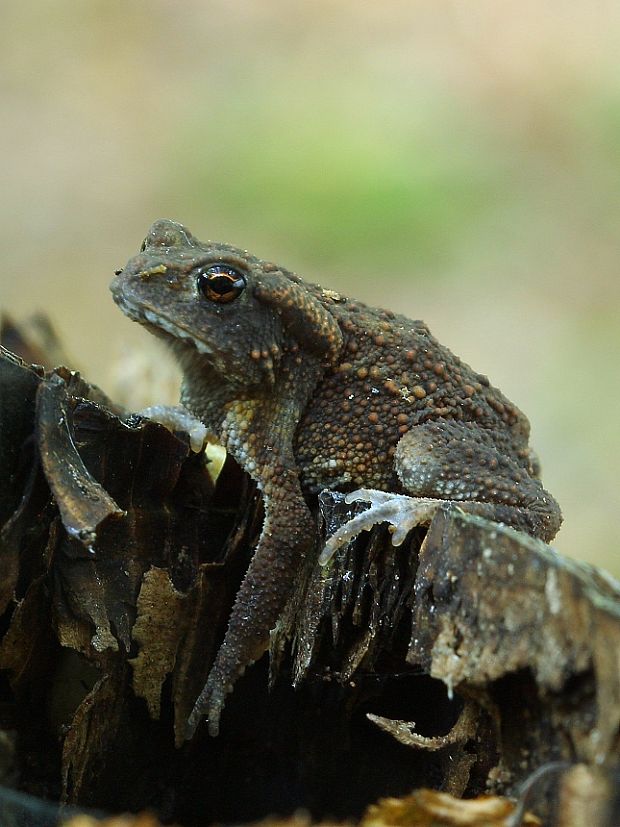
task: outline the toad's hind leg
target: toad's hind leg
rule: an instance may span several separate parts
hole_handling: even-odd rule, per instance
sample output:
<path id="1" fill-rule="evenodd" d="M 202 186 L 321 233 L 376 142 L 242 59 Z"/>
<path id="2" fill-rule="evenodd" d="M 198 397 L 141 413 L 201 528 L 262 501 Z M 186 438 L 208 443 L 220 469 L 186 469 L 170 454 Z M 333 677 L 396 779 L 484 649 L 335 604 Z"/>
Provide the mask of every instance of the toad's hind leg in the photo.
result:
<path id="1" fill-rule="evenodd" d="M 410 496 L 376 491 L 360 490 L 348 495 L 347 501 L 361 500 L 371 502 L 371 507 L 338 530 L 328 541 L 319 559 L 324 565 L 339 547 L 362 531 L 382 522 L 392 524 L 394 544 L 401 544 L 407 532 L 417 525 L 429 522 L 441 502 L 457 502 L 463 510 L 510 526 L 547 541 L 554 537 L 562 521 L 559 506 L 535 476 L 538 468 L 531 463 L 529 449 L 519 450 L 508 444 L 502 450 L 488 432 L 474 425 L 446 420 L 441 420 L 414 427 L 399 442 L 395 456 L 395 468 L 403 488 Z"/>
<path id="2" fill-rule="evenodd" d="M 268 649 L 271 631 L 278 621 L 299 570 L 300 562 L 309 545 L 314 541 L 316 530 L 314 521 L 300 493 L 294 497 L 294 491 L 283 483 L 265 502 L 266 515 L 259 543 L 235 600 L 224 639 L 218 651 L 205 685 L 196 702 L 187 722 L 185 738 L 190 740 L 204 716 L 208 721 L 208 731 L 211 736 L 218 736 L 220 718 L 227 696 L 248 666 L 260 658 Z M 288 495 L 285 505 L 277 500 Z M 298 483 L 290 487 L 298 489 Z"/>

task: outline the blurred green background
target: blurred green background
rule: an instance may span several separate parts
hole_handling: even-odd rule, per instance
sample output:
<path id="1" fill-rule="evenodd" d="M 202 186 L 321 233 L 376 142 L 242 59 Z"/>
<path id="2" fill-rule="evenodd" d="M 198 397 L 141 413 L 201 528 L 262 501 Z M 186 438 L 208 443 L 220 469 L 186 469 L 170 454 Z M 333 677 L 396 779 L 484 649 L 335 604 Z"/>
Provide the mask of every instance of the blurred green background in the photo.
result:
<path id="1" fill-rule="evenodd" d="M 494 382 L 529 415 L 546 485 L 562 503 L 566 521 L 555 544 L 560 551 L 620 571 L 616 537 L 620 502 L 617 465 L 620 423 L 618 229 L 620 212 L 620 3 L 570 0 L 378 2 L 255 0 L 147 0 L 3 0 L 0 15 L 1 305 L 18 319 L 40 309 L 52 316 L 76 365 L 113 395 L 127 397 L 137 365 L 146 359 L 156 377 L 147 404 L 177 393 L 155 341 L 116 310 L 106 288 L 114 270 L 136 251 L 152 219 L 166 216 L 186 223 L 198 237 L 229 241 L 294 269 L 310 280 L 427 321 L 435 335 Z"/>

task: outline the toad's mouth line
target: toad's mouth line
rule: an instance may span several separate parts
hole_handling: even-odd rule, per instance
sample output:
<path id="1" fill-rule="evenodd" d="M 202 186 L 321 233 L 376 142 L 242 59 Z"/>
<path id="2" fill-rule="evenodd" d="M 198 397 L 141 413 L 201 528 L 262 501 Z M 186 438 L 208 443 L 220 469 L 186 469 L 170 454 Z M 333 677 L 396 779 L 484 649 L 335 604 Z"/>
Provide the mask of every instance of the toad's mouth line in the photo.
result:
<path id="1" fill-rule="evenodd" d="M 193 346 L 198 353 L 205 356 L 214 356 L 212 348 L 187 330 L 151 309 L 136 305 L 121 293 L 114 293 L 114 300 L 129 318 L 147 327 L 153 332 L 161 335 L 172 344 L 187 344 Z"/>
<path id="2" fill-rule="evenodd" d="M 180 341 L 192 345 L 201 354 L 207 356 L 212 356 L 213 352 L 212 348 L 185 329 L 165 318 L 153 311 L 146 309 L 142 311 L 143 315 L 143 321 L 150 325 L 155 327 L 178 343 Z"/>

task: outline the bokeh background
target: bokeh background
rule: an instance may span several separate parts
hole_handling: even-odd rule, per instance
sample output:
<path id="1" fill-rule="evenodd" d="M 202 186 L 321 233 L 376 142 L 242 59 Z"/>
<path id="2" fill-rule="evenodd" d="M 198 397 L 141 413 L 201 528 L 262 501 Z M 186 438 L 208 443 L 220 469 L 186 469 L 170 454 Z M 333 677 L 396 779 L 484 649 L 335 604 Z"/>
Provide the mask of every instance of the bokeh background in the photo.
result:
<path id="1" fill-rule="evenodd" d="M 39 309 L 51 315 L 77 367 L 112 395 L 129 395 L 137 365 L 150 364 L 154 382 L 140 405 L 175 396 L 175 383 L 156 342 L 116 310 L 106 288 L 114 270 L 136 251 L 152 219 L 166 216 L 186 223 L 199 237 L 226 240 L 273 259 L 326 286 L 427 321 L 435 335 L 494 382 L 528 413 L 546 484 L 564 506 L 565 524 L 554 545 L 562 552 L 603 565 L 620 575 L 618 451 L 620 427 L 618 229 L 620 214 L 620 3 L 601 0 L 400 0 L 315 0 L 301 4 L 287 0 L 29 0 L 3 0 L 0 12 L 0 303 L 18 320 Z"/>

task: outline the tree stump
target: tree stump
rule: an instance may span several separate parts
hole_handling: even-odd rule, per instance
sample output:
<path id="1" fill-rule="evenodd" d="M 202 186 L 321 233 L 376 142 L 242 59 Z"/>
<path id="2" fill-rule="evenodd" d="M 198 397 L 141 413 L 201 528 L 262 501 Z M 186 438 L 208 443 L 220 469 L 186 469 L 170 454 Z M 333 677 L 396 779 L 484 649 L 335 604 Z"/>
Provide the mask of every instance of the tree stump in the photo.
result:
<path id="1" fill-rule="evenodd" d="M 326 492 L 310 503 L 317 517 L 316 555 L 309 555 L 286 610 L 272 635 L 271 652 L 240 679 L 223 712 L 219 738 L 210 738 L 202 726 L 191 743 L 182 742 L 184 725 L 224 634 L 230 609 L 262 525 L 262 504 L 255 487 L 230 458 L 214 483 L 204 455 L 191 452 L 187 436 L 118 409 L 103 393 L 66 368 L 43 370 L 2 349 L 0 359 L 0 735 L 9 746 L 0 761 L 1 782 L 44 798 L 112 812 L 148 809 L 184 825 L 242 822 L 304 809 L 314 818 L 357 819 L 377 799 L 429 788 L 467 799 L 487 793 L 520 797 L 528 778 L 527 807 L 550 823 L 572 824 L 568 817 L 593 789 L 601 789 L 588 810 L 590 825 L 613 823 L 613 787 L 620 751 L 620 587 L 602 571 L 567 559 L 540 541 L 448 506 L 441 509 L 428 529 L 417 529 L 396 549 L 385 526 L 360 536 L 323 568 L 316 561 L 325 537 L 352 514 L 340 494 Z M 565 792 L 575 787 L 575 764 L 586 773 L 579 795 Z"/>

